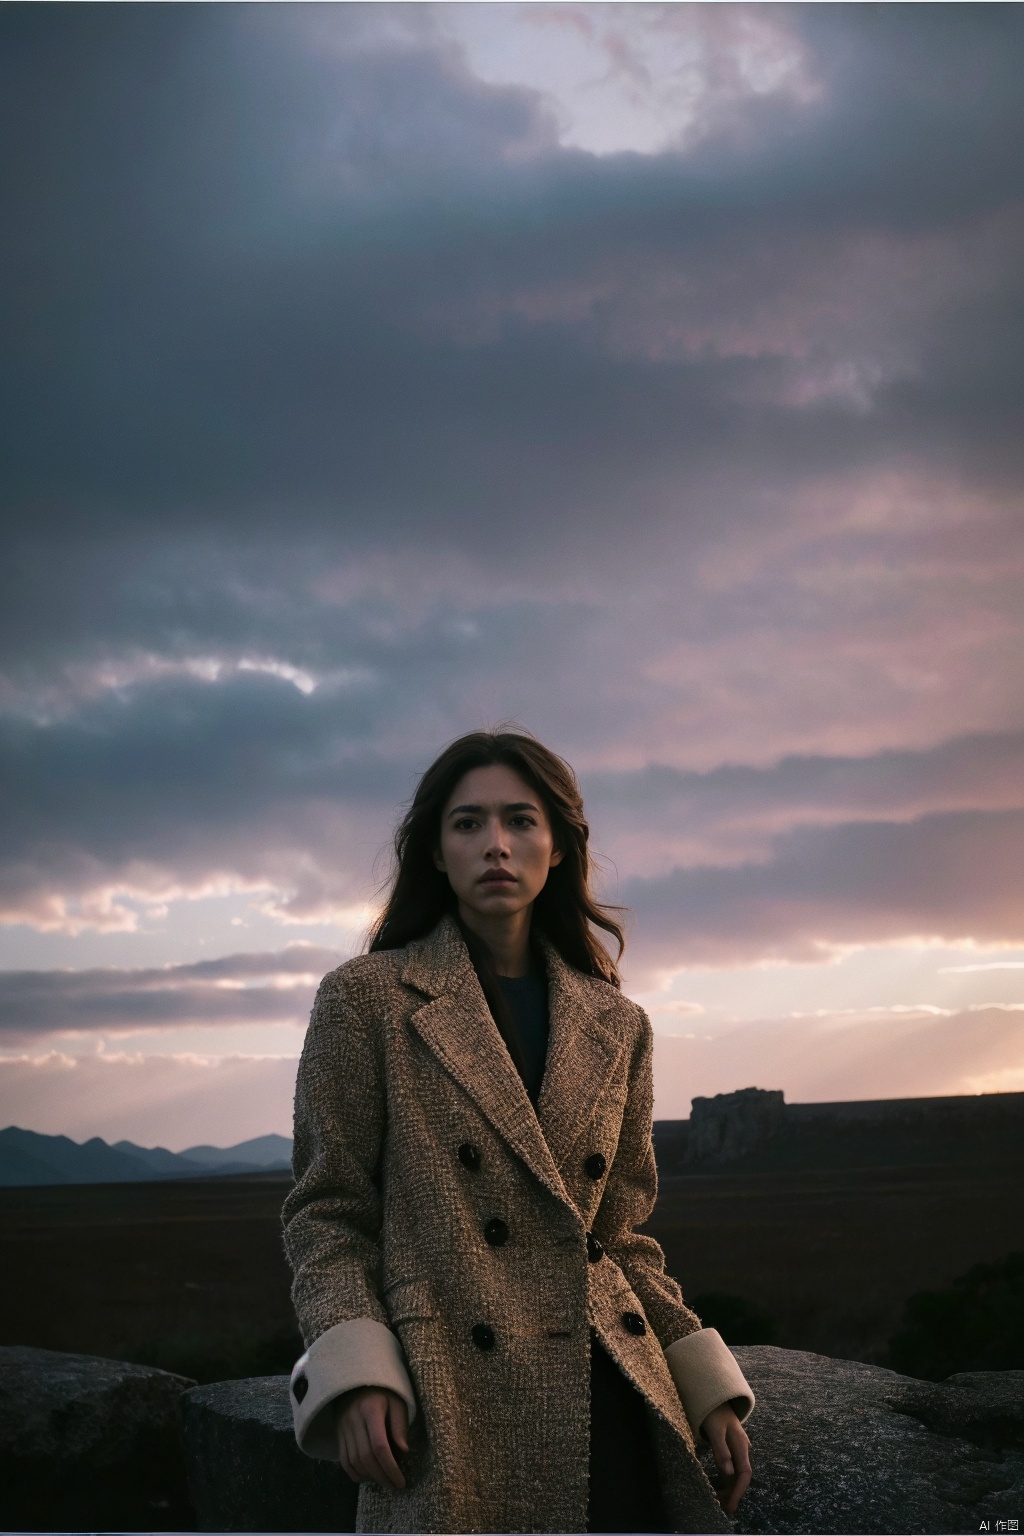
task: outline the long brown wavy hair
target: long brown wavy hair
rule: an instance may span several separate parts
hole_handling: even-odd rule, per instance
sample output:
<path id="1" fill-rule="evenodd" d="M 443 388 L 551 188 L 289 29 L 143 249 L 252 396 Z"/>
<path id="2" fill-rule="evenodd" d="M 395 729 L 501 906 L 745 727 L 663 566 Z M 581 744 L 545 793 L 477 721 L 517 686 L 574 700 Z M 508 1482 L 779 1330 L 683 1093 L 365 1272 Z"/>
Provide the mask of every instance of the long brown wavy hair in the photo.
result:
<path id="1" fill-rule="evenodd" d="M 590 888 L 592 862 L 581 790 L 572 768 L 561 758 L 526 732 L 501 729 L 469 733 L 450 744 L 425 772 L 394 838 L 395 867 L 387 902 L 369 937 L 370 951 L 399 948 L 431 931 L 446 912 L 457 916 L 457 900 L 445 873 L 435 867 L 432 856 L 439 845 L 443 810 L 461 778 L 474 769 L 499 764 L 511 768 L 527 782 L 544 803 L 562 860 L 551 869 L 546 883 L 533 905 L 533 927 L 543 934 L 569 965 L 619 987 L 618 966 L 592 929 L 599 928 L 616 939 L 620 959 L 625 946 L 622 927 L 614 915 L 622 910 L 598 903 Z"/>

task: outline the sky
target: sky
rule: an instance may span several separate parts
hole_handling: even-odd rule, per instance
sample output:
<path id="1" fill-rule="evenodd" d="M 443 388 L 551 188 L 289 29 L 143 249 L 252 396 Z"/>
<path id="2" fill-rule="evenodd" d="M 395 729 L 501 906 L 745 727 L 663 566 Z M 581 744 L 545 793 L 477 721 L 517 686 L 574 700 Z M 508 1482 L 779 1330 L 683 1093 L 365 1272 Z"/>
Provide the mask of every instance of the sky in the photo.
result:
<path id="1" fill-rule="evenodd" d="M 1019 5 L 472 4 L 88 5 L 0 7 L 2 522 L 0 635 L 0 1125 L 177 1147 L 289 1131 L 295 1067 L 318 978 L 359 949 L 388 871 L 388 838 L 422 771 L 453 736 L 514 720 L 569 759 L 583 783 L 604 898 L 630 907 L 624 989 L 651 1012 L 658 1116 L 686 1116 L 692 1097 L 756 1085 L 805 1101 L 1024 1090 L 1024 542 L 1021 335 L 1024 316 L 1024 11 Z"/>

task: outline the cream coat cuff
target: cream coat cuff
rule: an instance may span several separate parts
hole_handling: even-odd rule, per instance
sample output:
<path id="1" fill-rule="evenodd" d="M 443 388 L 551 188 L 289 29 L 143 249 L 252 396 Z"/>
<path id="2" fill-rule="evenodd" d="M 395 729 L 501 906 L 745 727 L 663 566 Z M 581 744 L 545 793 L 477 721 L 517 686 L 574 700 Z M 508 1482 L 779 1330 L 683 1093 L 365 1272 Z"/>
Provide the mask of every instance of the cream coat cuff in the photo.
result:
<path id="1" fill-rule="evenodd" d="M 754 1396 L 735 1358 L 716 1330 L 707 1328 L 698 1330 L 676 1341 L 666 1349 L 665 1356 L 687 1418 L 696 1437 L 709 1412 L 726 1403 L 731 1403 L 741 1421 L 748 1417 L 754 1406 Z"/>
<path id="2" fill-rule="evenodd" d="M 338 1396 L 357 1387 L 370 1386 L 385 1388 L 405 1399 L 411 1423 L 417 1413 L 415 1397 L 398 1338 L 383 1324 L 365 1316 L 337 1324 L 321 1335 L 297 1361 L 291 1373 L 290 1394 L 296 1438 L 302 1451 L 312 1457 L 338 1461 L 338 1445 L 331 1405 Z"/>

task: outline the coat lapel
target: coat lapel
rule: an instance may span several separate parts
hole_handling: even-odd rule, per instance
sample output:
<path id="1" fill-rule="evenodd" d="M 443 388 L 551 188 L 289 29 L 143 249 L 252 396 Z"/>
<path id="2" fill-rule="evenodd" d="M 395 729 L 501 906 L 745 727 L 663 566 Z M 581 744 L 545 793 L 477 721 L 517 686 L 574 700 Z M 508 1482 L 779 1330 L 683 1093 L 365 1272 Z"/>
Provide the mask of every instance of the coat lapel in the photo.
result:
<path id="1" fill-rule="evenodd" d="M 401 979 L 431 999 L 411 1015 L 410 1024 L 484 1114 L 509 1146 L 559 1199 L 569 1199 L 523 1083 L 492 1018 L 464 944 L 453 921 L 446 917 L 428 938 L 411 944 Z"/>
<path id="2" fill-rule="evenodd" d="M 548 968 L 550 1031 L 546 1066 L 539 1097 L 538 1115 L 545 1140 L 559 1170 L 567 1170 L 574 1149 L 600 1101 L 623 1047 L 612 1015 L 617 998 L 610 990 L 569 967 L 553 947 L 545 944 Z"/>

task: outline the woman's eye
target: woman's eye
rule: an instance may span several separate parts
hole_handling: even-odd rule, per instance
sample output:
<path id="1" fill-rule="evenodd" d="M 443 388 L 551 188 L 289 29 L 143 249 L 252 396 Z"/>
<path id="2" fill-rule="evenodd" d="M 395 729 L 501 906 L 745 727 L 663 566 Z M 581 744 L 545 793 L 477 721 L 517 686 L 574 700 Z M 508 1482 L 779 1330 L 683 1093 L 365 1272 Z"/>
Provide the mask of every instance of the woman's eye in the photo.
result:
<path id="1" fill-rule="evenodd" d="M 521 814 L 512 818 L 512 824 L 521 827 L 531 827 L 535 825 L 534 819 L 527 815 Z"/>
<path id="2" fill-rule="evenodd" d="M 458 820 L 454 825 L 456 830 L 471 830 L 476 824 L 472 818 L 464 817 Z"/>

